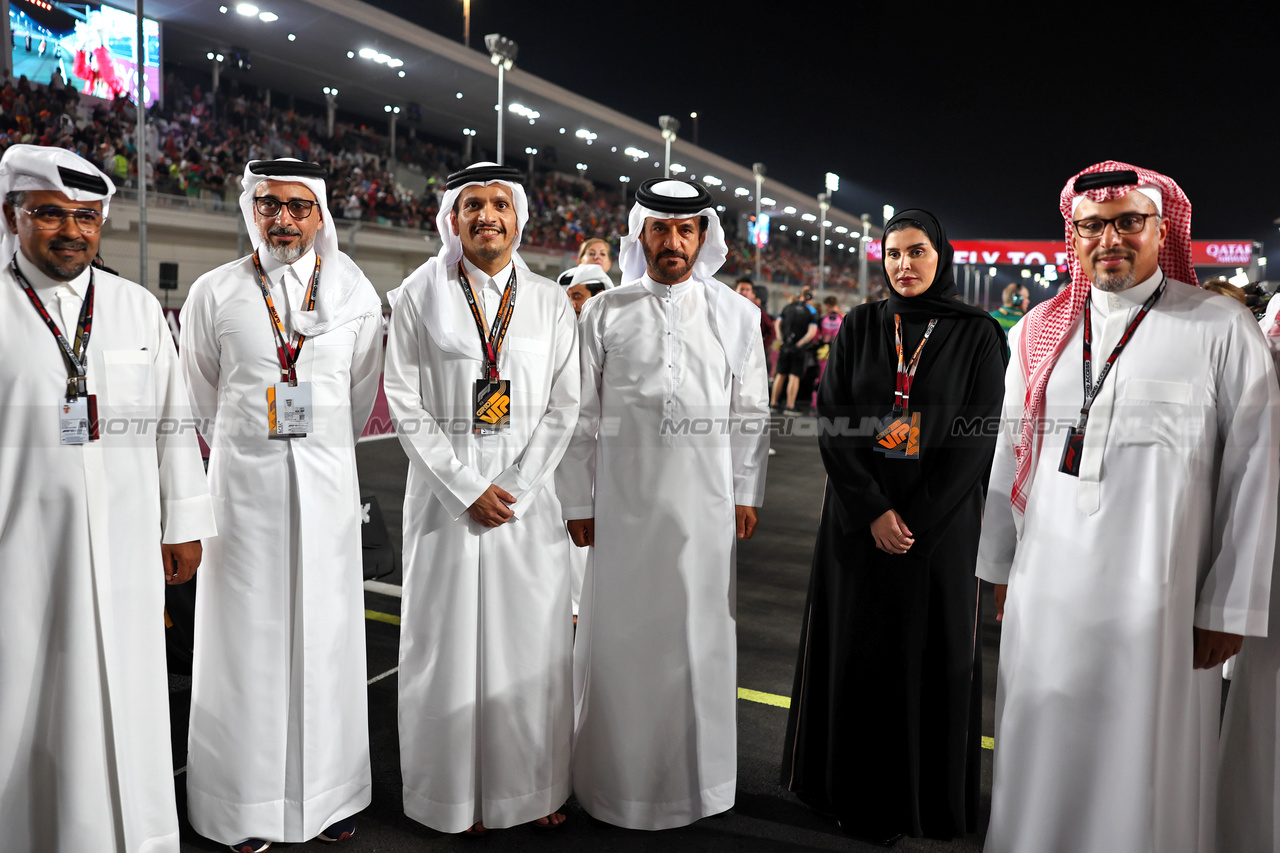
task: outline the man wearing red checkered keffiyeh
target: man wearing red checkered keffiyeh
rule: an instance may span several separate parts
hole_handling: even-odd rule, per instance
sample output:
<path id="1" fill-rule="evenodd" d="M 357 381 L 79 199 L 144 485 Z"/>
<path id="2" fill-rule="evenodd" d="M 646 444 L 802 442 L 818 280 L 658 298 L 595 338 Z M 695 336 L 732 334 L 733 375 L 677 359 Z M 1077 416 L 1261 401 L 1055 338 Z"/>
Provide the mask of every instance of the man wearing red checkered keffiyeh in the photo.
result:
<path id="1" fill-rule="evenodd" d="M 1060 197 L 1072 285 L 1036 309 L 1011 331 L 1004 417 L 993 466 L 978 560 L 978 576 L 996 584 L 1003 622 L 997 701 L 995 772 L 987 853 L 1032 853 L 1155 850 L 1165 853 L 1212 853 L 1214 841 L 1220 663 L 1240 649 L 1242 635 L 1266 634 L 1280 472 L 1274 447 L 1280 440 L 1280 391 L 1264 338 L 1250 314 L 1233 301 L 1198 289 L 1190 255 L 1190 203 L 1173 179 L 1110 160 L 1084 170 L 1068 182 Z"/>

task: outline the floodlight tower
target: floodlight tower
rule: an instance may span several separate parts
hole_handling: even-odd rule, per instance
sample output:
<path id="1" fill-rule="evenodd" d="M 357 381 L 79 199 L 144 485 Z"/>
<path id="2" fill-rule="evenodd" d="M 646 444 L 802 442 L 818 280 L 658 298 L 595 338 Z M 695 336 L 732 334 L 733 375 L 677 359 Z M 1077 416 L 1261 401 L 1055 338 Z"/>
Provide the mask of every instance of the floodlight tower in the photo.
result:
<path id="1" fill-rule="evenodd" d="M 670 115 L 664 115 L 659 118 L 662 138 L 665 142 L 664 178 L 670 178 L 671 152 L 672 142 L 676 139 L 680 126 L 679 121 Z"/>
<path id="2" fill-rule="evenodd" d="M 755 208 L 757 235 L 755 242 L 755 281 L 759 282 L 761 274 L 761 243 L 759 237 L 759 230 L 761 223 L 761 207 L 762 189 L 766 168 L 764 163 L 758 162 L 753 164 L 752 168 L 756 186 L 755 201 Z"/>
<path id="3" fill-rule="evenodd" d="M 839 176 L 831 172 L 827 172 L 825 176 L 825 184 L 826 192 L 818 195 L 820 218 L 818 289 L 822 288 L 825 278 L 825 245 L 826 241 L 825 234 L 827 221 L 826 216 L 831 206 L 830 201 L 831 195 L 839 189 Z"/>
<path id="4" fill-rule="evenodd" d="M 329 138 L 333 138 L 338 90 L 336 87 L 327 87 L 322 88 L 325 99 L 327 118 L 327 132 Z"/>
<path id="5" fill-rule="evenodd" d="M 512 68 L 518 52 L 518 45 L 513 40 L 496 33 L 485 35 L 485 44 L 491 55 L 491 62 L 498 68 L 498 88 L 497 151 L 496 160 L 499 165 L 504 165 L 503 117 L 505 109 L 504 98 L 504 74 Z"/>

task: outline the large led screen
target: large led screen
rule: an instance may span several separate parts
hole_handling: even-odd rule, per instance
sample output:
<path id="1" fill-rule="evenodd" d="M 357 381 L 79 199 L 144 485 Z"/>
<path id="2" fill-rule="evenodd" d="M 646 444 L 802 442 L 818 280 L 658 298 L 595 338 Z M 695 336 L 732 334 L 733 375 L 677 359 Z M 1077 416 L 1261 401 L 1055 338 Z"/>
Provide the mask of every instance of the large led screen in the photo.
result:
<path id="1" fill-rule="evenodd" d="M 85 4 L 50 3 L 43 0 L 10 0 L 9 9 L 14 77 L 26 76 L 31 82 L 50 83 L 56 68 L 66 84 L 83 93 L 110 100 L 122 94 L 135 101 L 137 90 L 137 67 L 135 55 L 136 17 L 131 13 L 108 6 Z M 152 106 L 160 95 L 160 44 L 159 25 L 155 20 L 144 19 L 146 106 Z"/>

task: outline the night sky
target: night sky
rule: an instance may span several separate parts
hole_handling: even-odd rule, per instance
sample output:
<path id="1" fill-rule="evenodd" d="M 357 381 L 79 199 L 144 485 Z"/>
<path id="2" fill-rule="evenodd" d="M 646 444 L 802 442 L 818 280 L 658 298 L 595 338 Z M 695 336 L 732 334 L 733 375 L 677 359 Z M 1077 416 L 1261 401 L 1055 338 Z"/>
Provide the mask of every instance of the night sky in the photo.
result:
<path id="1" fill-rule="evenodd" d="M 1139 17 L 1157 7 L 1099 3 L 1060 4 L 1018 7 L 1037 19 L 1013 20 L 984 4 L 951 4 L 957 11 L 940 15 L 931 4 L 775 3 L 763 18 L 747 15 L 761 4 L 699 3 L 625 4 L 615 2 L 472 0 L 471 45 L 482 50 L 484 33 L 499 32 L 519 42 L 518 67 L 650 124 L 665 112 L 682 119 L 681 138 L 692 138 L 691 110 L 699 111 L 698 144 L 745 166 L 763 160 L 771 177 L 816 195 L 828 170 L 843 179 L 833 204 L 855 215 L 870 211 L 878 222 L 881 204 L 925 207 L 937 213 L 954 238 L 1055 238 L 1063 235 L 1057 197 L 1068 177 L 1094 162 L 1111 158 L 1164 172 L 1179 182 L 1192 201 L 1194 238 L 1262 240 L 1280 263 L 1280 118 L 1280 11 L 1240 13 L 1224 5 L 1197 4 L 1196 18 L 1165 22 Z M 460 42 L 463 30 L 462 0 L 370 0 L 372 4 Z"/>

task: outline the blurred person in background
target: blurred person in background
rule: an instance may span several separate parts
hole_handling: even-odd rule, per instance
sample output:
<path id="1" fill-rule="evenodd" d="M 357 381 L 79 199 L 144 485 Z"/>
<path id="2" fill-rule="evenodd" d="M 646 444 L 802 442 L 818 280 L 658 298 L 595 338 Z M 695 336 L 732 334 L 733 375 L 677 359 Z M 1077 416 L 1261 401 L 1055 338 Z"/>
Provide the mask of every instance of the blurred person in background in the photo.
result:
<path id="1" fill-rule="evenodd" d="M 602 238 L 591 238 L 583 242 L 578 253 L 578 265 L 591 264 L 598 265 L 606 274 L 612 269 L 611 249 L 610 244 Z"/>
<path id="2" fill-rule="evenodd" d="M 889 220 L 882 239 L 884 272 L 892 288 L 887 300 L 859 306 L 846 317 L 831 350 L 827 378 L 819 388 L 820 448 L 828 479 L 804 617 L 782 768 L 782 784 L 816 810 L 834 815 L 847 834 L 887 845 L 903 835 L 948 839 L 976 831 L 981 780 L 981 651 L 977 580 L 974 574 L 982 516 L 982 501 L 996 438 L 984 430 L 956 432 L 997 418 L 1003 393 L 1004 336 L 989 314 L 957 299 L 952 247 L 938 220 L 927 211 L 908 208 Z M 883 424 L 878 435 L 859 434 L 858 426 L 871 418 Z"/>
<path id="3" fill-rule="evenodd" d="M 770 402 L 771 407 L 776 408 L 785 388 L 785 415 L 799 415 L 795 407 L 801 381 L 811 355 L 807 346 L 817 338 L 819 330 L 815 311 L 810 304 L 813 295 L 812 288 L 805 287 L 780 314 L 776 322 L 776 333 L 781 344 Z"/>
<path id="4" fill-rule="evenodd" d="M 1006 333 L 1025 315 L 1030 305 L 1030 292 L 1026 286 L 1016 283 L 1011 283 L 1002 290 L 1002 306 L 991 313 Z"/>
<path id="5" fill-rule="evenodd" d="M 766 356 L 776 337 L 776 331 L 773 319 L 769 317 L 759 297 L 759 292 L 751 277 L 743 276 L 738 279 L 735 285 L 735 290 L 741 295 L 750 300 L 761 309 L 761 316 L 760 325 L 763 344 Z"/>

